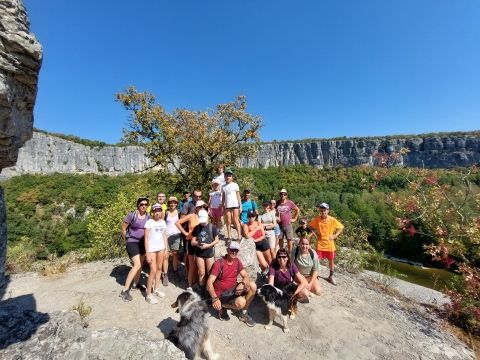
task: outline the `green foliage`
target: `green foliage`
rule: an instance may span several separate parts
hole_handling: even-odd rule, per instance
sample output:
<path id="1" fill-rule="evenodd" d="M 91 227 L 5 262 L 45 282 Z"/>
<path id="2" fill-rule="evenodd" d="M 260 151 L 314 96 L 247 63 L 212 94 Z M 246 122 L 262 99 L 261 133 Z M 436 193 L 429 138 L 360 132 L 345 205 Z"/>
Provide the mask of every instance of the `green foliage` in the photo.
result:
<path id="1" fill-rule="evenodd" d="M 159 176 L 166 175 L 170 182 L 175 184 L 177 190 L 181 190 L 185 187 L 190 188 L 200 188 L 210 181 L 220 163 L 232 165 L 242 156 L 247 156 L 255 151 L 253 144 L 257 143 L 259 139 L 258 132 L 261 126 L 261 119 L 257 116 L 253 116 L 246 112 L 247 105 L 245 96 L 238 96 L 235 101 L 218 105 L 214 111 L 195 111 L 184 109 L 177 109 L 171 113 L 167 113 L 163 107 L 156 103 L 155 97 L 147 92 L 138 92 L 133 86 L 116 95 L 116 99 L 122 104 L 129 114 L 129 126 L 124 131 L 124 140 L 144 146 L 147 154 L 154 164 L 170 170 L 174 176 L 162 172 Z"/>
<path id="2" fill-rule="evenodd" d="M 102 141 L 92 140 L 81 138 L 77 136 L 73 135 L 67 135 L 59 133 L 53 133 L 42 130 L 35 128 L 34 127 L 34 131 L 40 133 L 53 136 L 69 141 L 91 147 L 100 147 L 109 146 L 110 145 L 106 143 Z M 114 146 L 121 146 L 121 144 L 118 144 Z"/>

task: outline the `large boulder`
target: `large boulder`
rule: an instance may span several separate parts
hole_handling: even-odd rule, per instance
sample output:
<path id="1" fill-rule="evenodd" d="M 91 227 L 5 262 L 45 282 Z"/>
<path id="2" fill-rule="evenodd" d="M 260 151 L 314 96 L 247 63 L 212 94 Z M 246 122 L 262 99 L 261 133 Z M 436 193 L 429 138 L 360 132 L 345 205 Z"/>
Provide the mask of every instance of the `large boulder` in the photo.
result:
<path id="1" fill-rule="evenodd" d="M 0 323 L 8 326 L 0 325 L 0 334 L 4 340 L 0 344 L 0 359 L 53 359 L 124 359 L 128 360 L 141 359 L 185 359 L 184 354 L 169 341 L 153 338 L 144 332 L 136 329 L 132 330 L 117 328 L 95 331 L 91 331 L 81 319 L 78 312 L 74 311 L 52 313 L 50 316 L 30 310 L 16 311 L 13 306 L 6 309 L 0 308 Z"/>
<path id="2" fill-rule="evenodd" d="M 6 167 L 14 165 L 17 160 L 18 150 L 26 140 L 31 139 L 33 127 L 33 112 L 37 91 L 38 74 L 41 66 L 42 56 L 42 50 L 41 46 L 34 36 L 29 31 L 29 24 L 24 6 L 20 0 L 0 0 L 0 170 Z M 3 204 L 3 195 L 0 190 L 0 290 L 5 282 L 4 269 L 6 253 L 6 221 L 5 208 Z"/>

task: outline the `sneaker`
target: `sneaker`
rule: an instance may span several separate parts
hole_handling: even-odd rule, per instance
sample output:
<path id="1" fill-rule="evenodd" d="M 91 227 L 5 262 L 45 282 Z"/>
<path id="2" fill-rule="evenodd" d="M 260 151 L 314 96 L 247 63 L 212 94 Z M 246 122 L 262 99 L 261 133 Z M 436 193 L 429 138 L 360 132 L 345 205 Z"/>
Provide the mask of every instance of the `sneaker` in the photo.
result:
<path id="1" fill-rule="evenodd" d="M 162 277 L 162 282 L 163 286 L 168 286 L 169 284 L 168 274 L 166 273 L 164 273 Z"/>
<path id="2" fill-rule="evenodd" d="M 159 297 L 165 297 L 165 293 L 163 292 L 158 288 L 154 290 L 153 294 Z"/>
<path id="3" fill-rule="evenodd" d="M 334 277 L 333 276 L 329 276 L 331 277 L 328 277 L 327 281 L 331 283 L 333 285 L 337 285 L 337 283 Z"/>
<path id="4" fill-rule="evenodd" d="M 129 292 L 129 291 L 122 290 L 120 295 L 119 295 L 122 299 L 124 301 L 132 301 L 133 299 L 133 298 Z"/>
<path id="5" fill-rule="evenodd" d="M 157 304 L 158 302 L 156 298 L 151 294 L 149 295 L 147 295 L 145 299 L 146 299 L 146 301 L 150 304 Z"/>
<path id="6" fill-rule="evenodd" d="M 226 321 L 230 320 L 230 315 L 229 317 L 228 310 L 226 309 L 222 309 L 219 313 L 219 319 L 222 321 Z"/>
<path id="7" fill-rule="evenodd" d="M 244 313 L 239 316 L 239 320 L 245 323 L 246 323 L 247 326 L 252 327 L 256 325 L 256 324 L 253 320 L 249 315 L 248 313 Z"/>

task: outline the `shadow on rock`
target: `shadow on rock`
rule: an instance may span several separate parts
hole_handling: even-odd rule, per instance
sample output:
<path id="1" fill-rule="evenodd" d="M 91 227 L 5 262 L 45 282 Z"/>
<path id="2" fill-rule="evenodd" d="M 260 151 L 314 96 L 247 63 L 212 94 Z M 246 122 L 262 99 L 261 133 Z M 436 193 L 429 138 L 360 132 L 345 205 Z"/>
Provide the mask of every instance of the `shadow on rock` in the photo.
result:
<path id="1" fill-rule="evenodd" d="M 175 327 L 178 322 L 170 317 L 167 318 L 162 320 L 157 326 L 157 328 L 159 328 L 163 334 L 165 338 L 166 338 Z"/>
<path id="2" fill-rule="evenodd" d="M 113 268 L 110 274 L 111 277 L 114 277 L 117 283 L 123 286 L 125 283 L 126 278 L 131 268 L 130 266 L 123 264 L 119 265 L 118 265 Z"/>
<path id="3" fill-rule="evenodd" d="M 0 350 L 2 350 L 13 344 L 25 341 L 35 334 L 40 326 L 48 322 L 50 318 L 48 314 L 36 312 L 36 301 L 32 294 L 19 296 L 14 298 L 10 298 L 0 302 Z M 5 293 L 5 288 L 3 288 L 1 292 Z"/>

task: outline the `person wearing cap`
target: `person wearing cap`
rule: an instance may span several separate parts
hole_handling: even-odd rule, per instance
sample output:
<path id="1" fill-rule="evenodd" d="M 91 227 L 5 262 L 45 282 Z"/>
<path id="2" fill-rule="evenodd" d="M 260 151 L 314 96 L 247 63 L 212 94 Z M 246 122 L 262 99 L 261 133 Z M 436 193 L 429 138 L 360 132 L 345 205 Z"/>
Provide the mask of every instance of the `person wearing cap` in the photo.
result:
<path id="1" fill-rule="evenodd" d="M 293 246 L 293 230 L 292 223 L 297 221 L 298 217 L 300 214 L 300 210 L 296 204 L 288 198 L 288 194 L 286 189 L 281 189 L 279 195 L 280 195 L 280 199 L 277 203 L 276 209 L 278 214 L 281 232 L 280 239 L 280 248 L 284 248 L 284 239 L 287 238 L 288 252 L 291 253 Z M 292 218 L 292 211 L 295 214 Z"/>
<path id="2" fill-rule="evenodd" d="M 132 301 L 133 299 L 130 293 L 130 287 L 134 281 L 138 288 L 140 278 L 142 265 L 145 259 L 145 243 L 144 245 L 145 224 L 150 217 L 146 211 L 148 204 L 148 198 L 144 197 L 137 198 L 137 210 L 128 214 L 124 219 L 122 225 L 122 235 L 126 242 L 126 249 L 129 257 L 133 265 L 128 274 L 124 285 L 124 289 L 121 291 L 120 296 L 124 301 Z"/>
<path id="3" fill-rule="evenodd" d="M 336 285 L 336 281 L 334 277 L 334 273 L 335 245 L 335 241 L 342 232 L 344 227 L 337 219 L 329 215 L 330 206 L 326 203 L 322 203 L 317 205 L 320 215 L 311 220 L 308 226 L 318 234 L 316 249 L 319 259 L 328 259 L 329 267 L 330 271 L 328 279 L 327 279 L 331 284 Z"/>
<path id="4" fill-rule="evenodd" d="M 214 178 L 211 185 L 212 190 L 209 194 L 208 209 L 209 207 L 209 215 L 211 216 L 213 224 L 216 228 L 218 232 L 222 226 L 223 208 L 222 203 L 221 182 L 216 178 Z M 223 177 L 223 170 L 222 175 Z"/>
<path id="5" fill-rule="evenodd" d="M 214 262 L 214 246 L 219 242 L 217 229 L 209 221 L 208 212 L 203 209 L 198 212 L 198 220 L 199 224 L 195 226 L 192 232 L 192 238 L 191 243 L 195 248 L 195 255 L 199 281 L 199 284 L 201 288 L 201 292 L 202 298 L 205 294 L 206 274 L 208 274 Z"/>
<path id="6" fill-rule="evenodd" d="M 251 327 L 255 325 L 255 323 L 248 313 L 248 309 L 255 295 L 257 288 L 255 282 L 251 281 L 248 274 L 238 256 L 240 245 L 237 241 L 231 241 L 227 248 L 227 253 L 224 257 L 217 260 L 212 267 L 211 272 L 207 281 L 207 289 L 212 299 L 212 305 L 215 310 L 219 311 L 219 316 L 221 320 L 229 320 L 230 316 L 228 314 L 227 309 L 240 310 L 241 314 L 238 319 Z M 241 282 L 237 282 L 238 274 L 242 278 Z"/>
<path id="7" fill-rule="evenodd" d="M 185 206 L 185 204 L 189 203 L 191 200 L 191 194 L 189 190 L 184 190 L 183 192 L 183 196 L 179 204 L 179 210 L 181 214 Z"/>
<path id="8" fill-rule="evenodd" d="M 270 206 L 270 200 L 266 200 L 262 203 L 264 211 L 259 217 L 260 222 L 264 228 L 266 238 L 269 244 L 271 259 L 275 258 L 276 251 L 278 244 L 278 240 L 275 233 L 275 227 L 277 223 L 275 211 L 275 207 L 276 203 L 274 203 L 274 206 Z"/>
<path id="9" fill-rule="evenodd" d="M 247 224 L 244 224 L 244 234 L 246 238 L 250 238 L 254 241 L 256 250 L 257 259 L 260 267 L 262 271 L 262 275 L 266 277 L 268 273 L 268 268 L 272 260 L 270 250 L 270 245 L 267 239 L 266 239 L 264 227 L 261 222 L 257 221 L 257 215 L 255 211 L 250 211 L 247 216 L 248 216 L 248 220 Z"/>
<path id="10" fill-rule="evenodd" d="M 187 259 L 186 263 L 187 273 L 187 281 L 190 289 L 196 282 L 197 278 L 197 268 L 195 258 L 195 254 L 196 248 L 191 244 L 193 230 L 195 226 L 199 224 L 199 219 L 198 215 L 199 211 L 203 210 L 207 210 L 208 208 L 204 201 L 198 200 L 196 204 L 195 212 L 191 214 L 186 215 L 180 218 L 176 223 L 177 228 L 179 229 L 184 236 L 186 240 L 186 253 Z M 185 224 L 186 230 L 184 227 Z"/>
<path id="11" fill-rule="evenodd" d="M 145 243 L 146 259 L 149 265 L 150 270 L 147 282 L 146 297 L 146 301 L 151 304 L 157 304 L 158 302 L 153 296 L 153 294 L 163 298 L 166 295 L 160 289 L 160 273 L 162 270 L 164 256 L 167 245 L 167 227 L 163 217 L 163 209 L 161 204 L 157 203 L 152 206 L 153 218 L 149 219 L 145 224 Z M 153 288 L 154 290 L 152 295 Z"/>
<path id="12" fill-rule="evenodd" d="M 227 239 L 231 241 L 231 232 L 232 218 L 235 225 L 237 232 L 237 236 L 239 243 L 242 238 L 242 230 L 239 218 L 239 215 L 242 211 L 242 207 L 239 187 L 237 183 L 233 182 L 233 178 L 234 174 L 230 169 L 225 172 L 225 177 L 226 183 L 222 187 L 222 197 L 223 207 L 225 211 L 226 215 L 226 221 Z"/>
<path id="13" fill-rule="evenodd" d="M 173 272 L 174 276 L 177 281 L 179 280 L 178 272 L 179 264 L 179 252 L 181 247 L 182 239 L 182 235 L 179 229 L 175 225 L 179 218 L 179 212 L 177 209 L 178 201 L 176 197 L 173 196 L 168 198 L 168 207 L 165 213 L 165 220 L 167 227 L 167 232 L 168 248 L 172 255 L 172 262 Z M 165 271 L 163 279 L 164 283 L 166 278 L 168 282 L 168 273 L 169 272 Z"/>

